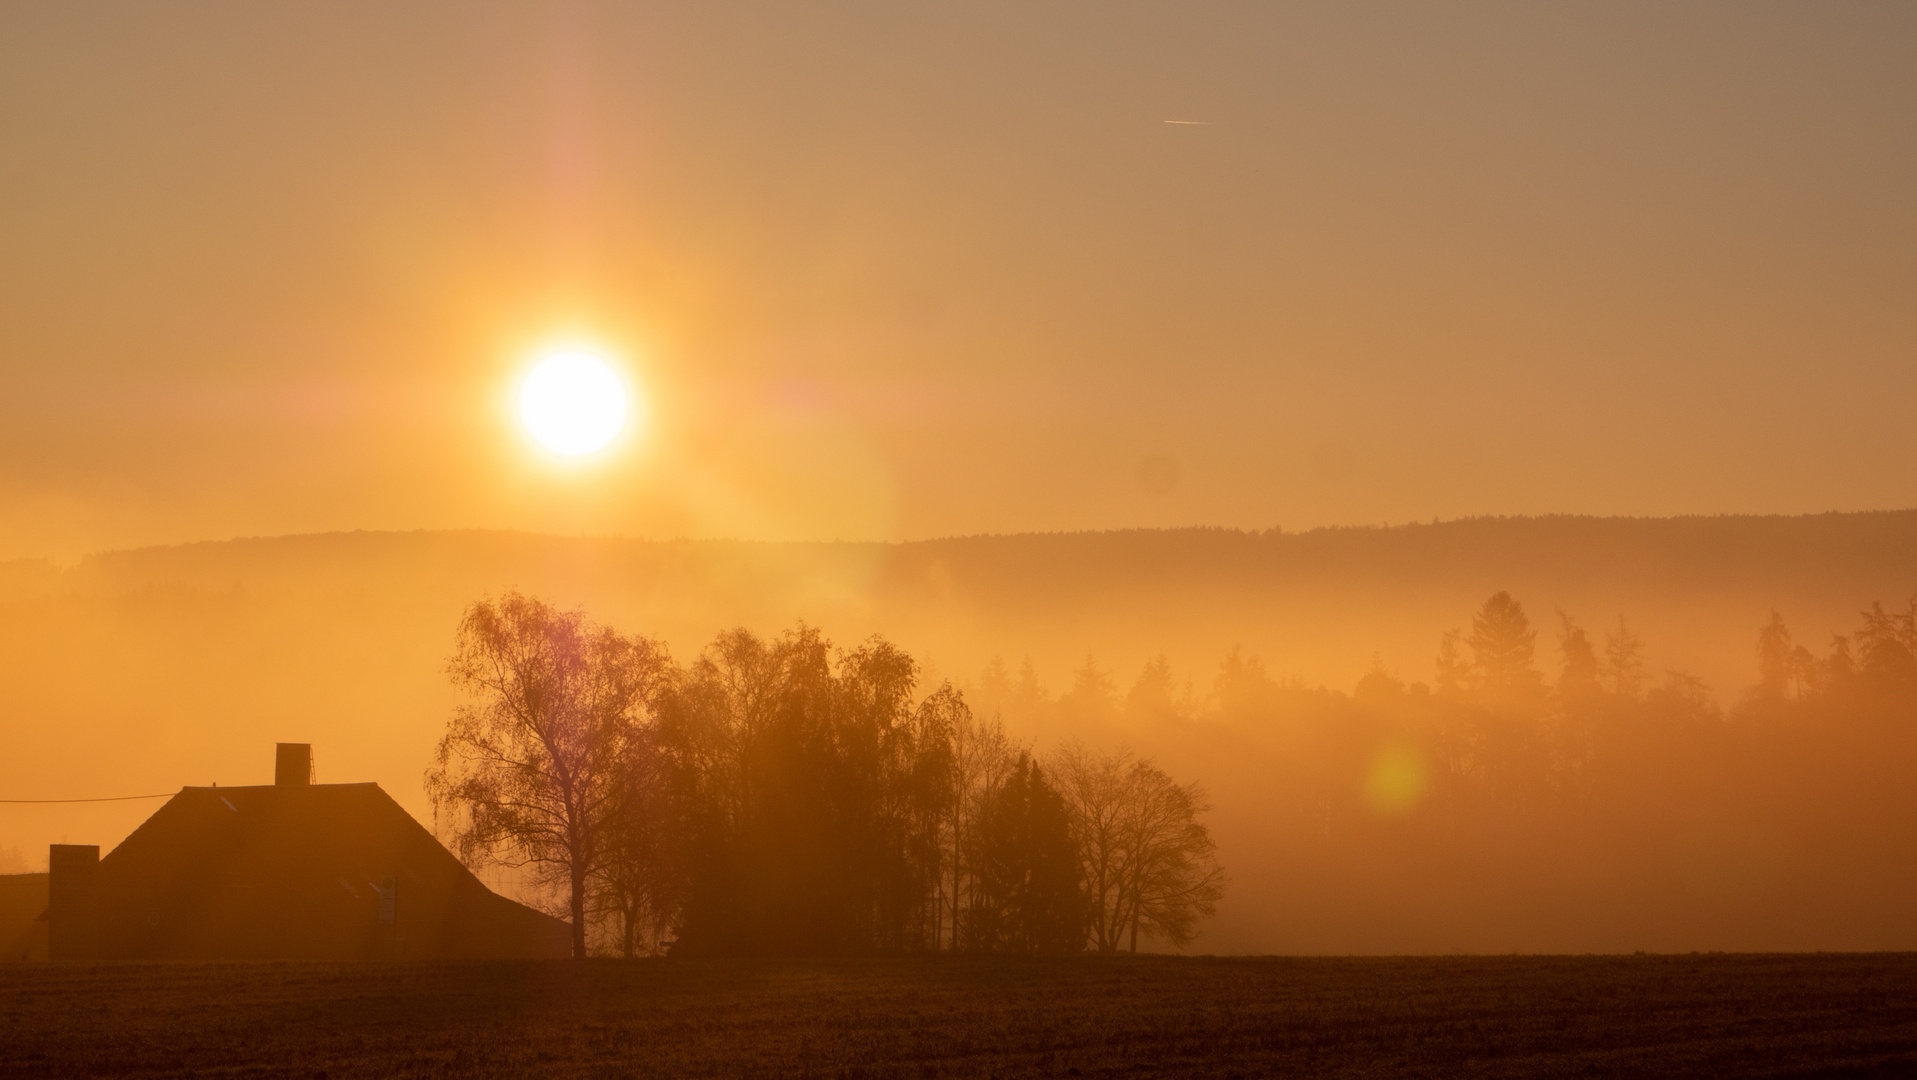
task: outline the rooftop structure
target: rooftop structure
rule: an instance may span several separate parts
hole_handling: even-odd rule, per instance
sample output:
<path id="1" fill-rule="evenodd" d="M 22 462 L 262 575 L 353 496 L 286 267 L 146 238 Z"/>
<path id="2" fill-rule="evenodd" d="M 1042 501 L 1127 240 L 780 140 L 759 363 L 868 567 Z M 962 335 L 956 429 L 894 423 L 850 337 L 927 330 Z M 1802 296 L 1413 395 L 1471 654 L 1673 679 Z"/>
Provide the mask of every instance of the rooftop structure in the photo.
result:
<path id="1" fill-rule="evenodd" d="M 274 786 L 185 787 L 103 859 L 90 847 L 54 845 L 46 877 L 45 950 L 50 959 L 163 960 L 344 960 L 392 958 L 532 958 L 570 955 L 568 924 L 492 892 L 376 784 L 311 784 L 310 751 L 304 744 L 280 744 Z"/>

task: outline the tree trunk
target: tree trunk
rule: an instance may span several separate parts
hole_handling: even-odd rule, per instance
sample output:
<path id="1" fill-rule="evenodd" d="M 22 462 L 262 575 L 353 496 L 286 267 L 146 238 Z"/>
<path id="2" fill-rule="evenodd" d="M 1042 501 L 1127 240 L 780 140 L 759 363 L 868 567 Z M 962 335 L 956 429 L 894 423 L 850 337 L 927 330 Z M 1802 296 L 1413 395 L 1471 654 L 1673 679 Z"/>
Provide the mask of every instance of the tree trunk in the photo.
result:
<path id="1" fill-rule="evenodd" d="M 571 870 L 571 901 L 570 905 L 573 952 L 575 959 L 584 959 L 586 955 L 585 918 L 585 900 L 586 886 L 582 863 L 575 857 Z"/>
<path id="2" fill-rule="evenodd" d="M 1137 871 L 1134 872 L 1133 895 L 1131 901 L 1130 920 L 1130 952 L 1136 955 L 1137 949 L 1138 927 L 1142 902 L 1142 882 L 1137 879 Z"/>
<path id="3" fill-rule="evenodd" d="M 960 948 L 960 916 L 962 880 L 962 825 L 964 809 L 964 783 L 960 783 L 956 800 L 953 821 L 953 834 L 950 906 L 951 910 L 950 929 L 951 952 L 957 953 Z"/>

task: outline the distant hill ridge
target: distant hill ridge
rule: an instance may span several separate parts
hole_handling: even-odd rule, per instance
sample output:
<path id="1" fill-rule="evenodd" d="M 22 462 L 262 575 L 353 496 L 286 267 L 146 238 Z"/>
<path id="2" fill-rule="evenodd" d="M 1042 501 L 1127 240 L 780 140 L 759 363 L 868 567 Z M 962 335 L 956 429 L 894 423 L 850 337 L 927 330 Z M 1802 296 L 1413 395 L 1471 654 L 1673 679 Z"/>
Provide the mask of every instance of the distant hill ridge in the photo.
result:
<path id="1" fill-rule="evenodd" d="M 1075 576 L 1194 563 L 1227 573 L 1259 569 L 1284 575 L 1335 569 L 1410 576 L 1516 562 L 1588 573 L 1599 559 L 1617 566 L 1619 556 L 1655 557 L 1628 565 L 1636 572 L 1685 569 L 1722 582 L 1757 572 L 1795 576 L 1806 560 L 1917 566 L 1917 509 L 1804 515 L 1693 515 L 1658 518 L 1565 515 L 1478 517 L 1402 525 L 1325 527 L 1299 532 L 1198 527 L 975 535 L 911 541 L 782 541 L 577 537 L 509 530 L 350 531 L 214 540 L 100 552 L 64 569 L 44 559 L 0 562 L 0 589 L 16 595 L 24 591 L 189 585 L 221 588 L 239 582 L 324 581 L 342 570 L 421 570 L 428 580 L 446 576 L 449 555 L 460 569 L 542 567 L 559 558 L 598 570 L 648 562 L 677 567 L 693 560 L 784 568 L 868 568 L 874 561 L 900 566 L 943 560 L 999 569 L 1057 561 Z"/>
<path id="2" fill-rule="evenodd" d="M 1193 528 L 970 536 L 905 542 L 797 542 L 591 538 L 502 531 L 347 532 L 214 541 L 99 553 L 65 569 L 41 561 L 0 564 L 0 602 L 173 593 L 363 597 L 375 608 L 443 642 L 464 602 L 515 586 L 577 605 L 610 622 L 666 637 L 678 650 L 694 650 L 721 627 L 742 623 L 768 633 L 803 619 L 847 641 L 882 632 L 929 656 L 943 674 L 969 674 L 991 656 L 1033 656 L 1054 683 L 1089 652 L 1120 670 L 1165 651 L 1200 675 L 1235 645 L 1256 652 L 1278 670 L 1336 684 L 1354 677 L 1373 657 L 1421 679 L 1438 631 L 1463 622 L 1486 594 L 1509 589 L 1549 631 L 1560 608 L 1599 629 L 1624 616 L 1646 635 L 1654 661 L 1696 670 L 1726 691 L 1744 680 L 1750 632 L 1775 606 L 1818 643 L 1872 600 L 1899 602 L 1917 589 L 1917 510 L 1794 516 L 1481 517 L 1423 524 L 1327 528 L 1298 532 Z M 1540 664 L 1551 663 L 1548 632 L 1540 637 Z"/>

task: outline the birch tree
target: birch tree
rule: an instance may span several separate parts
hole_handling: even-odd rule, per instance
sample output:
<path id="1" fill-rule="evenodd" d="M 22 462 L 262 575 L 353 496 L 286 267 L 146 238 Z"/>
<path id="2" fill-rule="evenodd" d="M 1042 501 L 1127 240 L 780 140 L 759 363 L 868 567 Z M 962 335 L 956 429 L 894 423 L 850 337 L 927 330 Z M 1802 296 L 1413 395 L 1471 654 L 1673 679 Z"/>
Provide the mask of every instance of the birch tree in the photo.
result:
<path id="1" fill-rule="evenodd" d="M 575 957 L 586 956 L 586 920 L 590 889 L 612 853 L 608 833 L 612 811 L 619 805 L 649 700 L 668 664 L 662 647 L 644 638 L 627 637 L 535 598 L 510 591 L 496 601 L 478 601 L 463 615 L 446 673 L 469 698 L 455 710 L 425 781 L 438 820 L 450 818 L 454 850 L 469 866 L 498 865 L 526 869 L 536 881 L 565 894 Z"/>

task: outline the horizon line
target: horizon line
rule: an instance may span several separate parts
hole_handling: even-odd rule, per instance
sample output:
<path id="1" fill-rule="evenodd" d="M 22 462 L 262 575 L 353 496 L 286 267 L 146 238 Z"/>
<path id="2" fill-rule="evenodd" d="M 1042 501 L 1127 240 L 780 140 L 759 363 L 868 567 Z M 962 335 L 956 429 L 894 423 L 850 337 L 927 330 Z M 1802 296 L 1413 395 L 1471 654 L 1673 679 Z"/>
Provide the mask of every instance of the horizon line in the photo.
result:
<path id="1" fill-rule="evenodd" d="M 335 529 L 269 534 L 238 534 L 228 537 L 143 543 L 96 549 L 68 558 L 52 555 L 24 555 L 0 560 L 0 567 L 28 563 L 46 563 L 65 571 L 94 558 L 125 554 L 216 545 L 277 542 L 358 536 L 381 537 L 460 535 L 514 536 L 543 539 L 651 544 L 711 544 L 718 545 L 892 547 L 971 541 L 1100 536 L 1149 533 L 1228 533 L 1250 538 L 1295 537 L 1334 532 L 1389 531 L 1498 522 L 1534 522 L 1576 520 L 1600 522 L 1665 523 L 1706 520 L 1804 520 L 1816 518 L 1917 514 L 1917 506 L 1866 510 L 1828 510 L 1791 513 L 1727 512 L 1697 512 L 1665 515 L 1580 513 L 1563 511 L 1529 514 L 1476 514 L 1426 520 L 1320 525 L 1291 530 L 1277 524 L 1265 528 L 1209 524 L 1062 529 L 944 534 L 904 539 L 837 538 L 825 539 L 774 539 L 716 535 L 651 536 L 620 533 L 562 533 L 510 527 L 470 526 Z"/>

